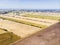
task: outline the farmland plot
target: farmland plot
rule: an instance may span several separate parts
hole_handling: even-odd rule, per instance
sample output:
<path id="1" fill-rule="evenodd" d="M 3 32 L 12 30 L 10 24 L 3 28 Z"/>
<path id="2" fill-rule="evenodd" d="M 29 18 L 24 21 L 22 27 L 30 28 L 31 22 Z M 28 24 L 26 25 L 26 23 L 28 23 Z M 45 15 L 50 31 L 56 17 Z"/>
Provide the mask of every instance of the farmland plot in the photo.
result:
<path id="1" fill-rule="evenodd" d="M 5 20 L 1 20 L 0 23 L 0 27 L 3 28 L 8 29 L 8 31 L 12 32 L 17 35 L 22 37 L 22 38 L 30 35 L 37 32 L 38 31 L 42 30 L 39 28 L 27 25 L 18 23 L 11 21 Z"/>
<path id="2" fill-rule="evenodd" d="M 8 45 L 20 39 L 21 39 L 21 37 L 16 35 L 13 33 L 8 31 L 8 30 L 1 28 L 0 29 L 0 45 Z"/>

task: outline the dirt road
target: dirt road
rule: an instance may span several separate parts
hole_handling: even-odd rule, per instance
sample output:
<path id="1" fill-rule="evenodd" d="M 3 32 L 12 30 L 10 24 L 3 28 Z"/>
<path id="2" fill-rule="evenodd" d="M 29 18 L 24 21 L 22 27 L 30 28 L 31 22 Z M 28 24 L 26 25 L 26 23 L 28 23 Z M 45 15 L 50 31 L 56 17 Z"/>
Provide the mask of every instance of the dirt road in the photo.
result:
<path id="1" fill-rule="evenodd" d="M 53 25 L 39 32 L 32 36 L 25 39 L 14 44 L 12 45 L 60 45 L 60 22 L 58 23 Z"/>

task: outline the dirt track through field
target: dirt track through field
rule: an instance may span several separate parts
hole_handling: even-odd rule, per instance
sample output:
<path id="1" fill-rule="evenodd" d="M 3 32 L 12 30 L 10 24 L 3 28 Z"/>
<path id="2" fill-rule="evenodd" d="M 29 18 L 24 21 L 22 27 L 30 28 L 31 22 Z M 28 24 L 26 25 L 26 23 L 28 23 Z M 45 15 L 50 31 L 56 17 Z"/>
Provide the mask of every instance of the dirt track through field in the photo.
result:
<path id="1" fill-rule="evenodd" d="M 14 44 L 12 45 L 60 45 L 60 22 L 58 23 L 53 25 L 43 30 L 42 30 L 34 35 L 32 35 L 32 36 L 25 39 Z"/>

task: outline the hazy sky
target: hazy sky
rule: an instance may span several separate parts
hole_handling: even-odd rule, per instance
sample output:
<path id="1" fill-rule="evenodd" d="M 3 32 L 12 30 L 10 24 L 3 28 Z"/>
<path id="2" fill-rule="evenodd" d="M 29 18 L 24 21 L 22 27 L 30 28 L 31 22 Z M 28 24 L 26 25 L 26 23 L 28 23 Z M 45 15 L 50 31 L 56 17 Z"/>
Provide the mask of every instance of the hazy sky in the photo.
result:
<path id="1" fill-rule="evenodd" d="M 0 0 L 0 9 L 6 9 L 7 7 L 7 9 L 11 8 L 24 9 L 60 9 L 60 0 Z"/>

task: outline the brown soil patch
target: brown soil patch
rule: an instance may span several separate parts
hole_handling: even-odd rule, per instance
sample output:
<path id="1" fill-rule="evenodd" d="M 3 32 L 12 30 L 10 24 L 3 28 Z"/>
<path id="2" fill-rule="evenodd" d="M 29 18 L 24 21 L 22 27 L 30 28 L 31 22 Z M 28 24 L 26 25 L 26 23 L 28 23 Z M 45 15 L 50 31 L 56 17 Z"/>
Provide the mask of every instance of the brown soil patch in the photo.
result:
<path id="1" fill-rule="evenodd" d="M 38 33 L 30 37 L 18 42 L 12 45 L 60 45 L 60 22 L 58 23 L 53 25 L 43 30 L 42 30 Z"/>

